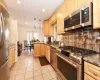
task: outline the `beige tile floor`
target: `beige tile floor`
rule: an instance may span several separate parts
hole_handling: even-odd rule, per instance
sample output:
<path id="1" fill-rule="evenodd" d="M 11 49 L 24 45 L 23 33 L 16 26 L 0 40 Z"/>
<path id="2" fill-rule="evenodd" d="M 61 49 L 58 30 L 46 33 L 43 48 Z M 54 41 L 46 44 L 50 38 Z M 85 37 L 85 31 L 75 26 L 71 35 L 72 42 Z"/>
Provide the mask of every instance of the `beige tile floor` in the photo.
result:
<path id="1" fill-rule="evenodd" d="M 10 73 L 10 79 L 8 80 L 58 80 L 57 76 L 54 70 L 50 65 L 42 66 L 41 66 L 38 58 L 34 58 L 33 55 L 28 53 L 29 52 L 25 52 L 18 58 L 18 62 L 14 64 L 15 65 L 11 68 Z"/>

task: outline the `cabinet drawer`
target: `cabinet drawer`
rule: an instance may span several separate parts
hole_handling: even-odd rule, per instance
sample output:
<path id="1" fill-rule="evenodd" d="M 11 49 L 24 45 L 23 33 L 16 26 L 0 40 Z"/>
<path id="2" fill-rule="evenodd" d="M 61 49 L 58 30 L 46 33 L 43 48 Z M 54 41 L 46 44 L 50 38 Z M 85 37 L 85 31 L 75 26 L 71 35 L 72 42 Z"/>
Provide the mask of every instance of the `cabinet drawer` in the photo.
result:
<path id="1" fill-rule="evenodd" d="M 84 80 L 96 80 L 94 79 L 88 75 L 86 74 L 84 74 Z"/>
<path id="2" fill-rule="evenodd" d="M 84 68 L 85 73 L 89 74 L 91 76 L 97 80 L 100 80 L 100 68 L 96 66 L 86 62 L 84 63 L 85 67 L 84 66 L 85 70 Z"/>

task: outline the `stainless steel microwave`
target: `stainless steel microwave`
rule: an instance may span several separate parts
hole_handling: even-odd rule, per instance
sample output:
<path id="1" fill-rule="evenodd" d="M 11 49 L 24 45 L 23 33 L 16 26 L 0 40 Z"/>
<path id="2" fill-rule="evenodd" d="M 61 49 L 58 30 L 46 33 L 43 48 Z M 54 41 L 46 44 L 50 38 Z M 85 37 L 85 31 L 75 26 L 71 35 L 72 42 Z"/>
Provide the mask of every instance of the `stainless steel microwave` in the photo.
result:
<path id="1" fill-rule="evenodd" d="M 89 3 L 81 8 L 75 11 L 69 16 L 67 16 L 64 20 L 64 30 L 66 31 L 75 29 L 83 27 L 86 27 L 90 25 L 93 25 L 93 11 L 92 2 Z"/>

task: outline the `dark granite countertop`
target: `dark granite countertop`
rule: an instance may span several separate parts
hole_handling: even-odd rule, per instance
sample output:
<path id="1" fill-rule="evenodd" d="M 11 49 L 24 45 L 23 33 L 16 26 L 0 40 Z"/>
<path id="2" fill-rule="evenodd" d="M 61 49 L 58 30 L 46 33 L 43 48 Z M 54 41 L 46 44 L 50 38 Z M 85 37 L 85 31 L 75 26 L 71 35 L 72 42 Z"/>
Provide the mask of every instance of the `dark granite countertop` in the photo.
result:
<path id="1" fill-rule="evenodd" d="M 53 47 L 57 49 L 59 48 L 59 45 L 55 45 L 44 43 L 33 43 L 36 44 L 43 44 Z"/>
<path id="2" fill-rule="evenodd" d="M 95 54 L 84 57 L 84 61 L 88 62 L 96 66 L 100 67 L 100 54 L 98 53 L 99 54 Z"/>

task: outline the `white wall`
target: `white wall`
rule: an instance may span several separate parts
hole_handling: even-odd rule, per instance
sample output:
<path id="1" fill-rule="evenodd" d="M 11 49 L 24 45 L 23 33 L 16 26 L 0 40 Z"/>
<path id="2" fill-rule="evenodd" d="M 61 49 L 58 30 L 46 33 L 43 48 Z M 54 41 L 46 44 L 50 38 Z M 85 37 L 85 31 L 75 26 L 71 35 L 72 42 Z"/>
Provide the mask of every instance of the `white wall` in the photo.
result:
<path id="1" fill-rule="evenodd" d="M 37 32 L 39 36 L 38 38 L 40 41 L 41 43 L 44 39 L 43 33 L 42 29 L 34 29 L 34 27 L 30 26 L 18 25 L 18 39 L 23 45 L 23 41 L 26 40 L 27 40 L 27 33 L 28 31 Z"/>
<path id="2" fill-rule="evenodd" d="M 15 62 L 17 62 L 17 45 L 18 37 L 18 33 L 17 20 L 13 20 L 12 18 L 8 19 L 10 20 L 10 44 L 15 44 L 15 49 L 16 47 L 15 54 Z"/>

